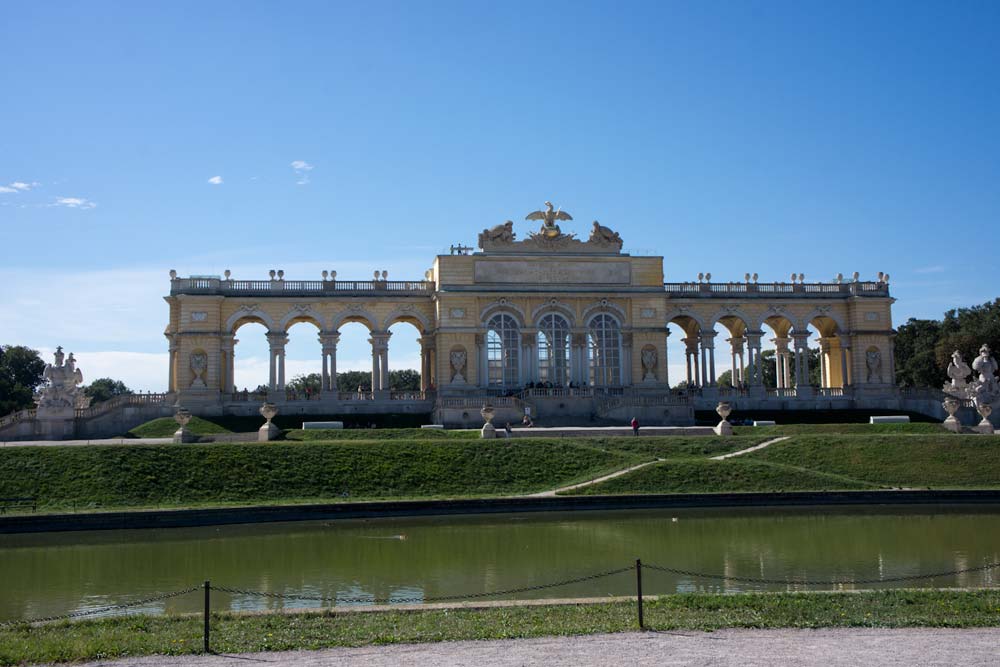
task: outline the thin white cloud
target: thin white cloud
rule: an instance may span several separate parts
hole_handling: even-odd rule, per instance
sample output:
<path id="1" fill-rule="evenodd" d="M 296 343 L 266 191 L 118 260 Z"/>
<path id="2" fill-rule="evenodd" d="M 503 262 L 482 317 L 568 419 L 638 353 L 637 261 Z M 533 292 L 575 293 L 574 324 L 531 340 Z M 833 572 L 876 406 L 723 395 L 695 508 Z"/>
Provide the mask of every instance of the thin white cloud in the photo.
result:
<path id="1" fill-rule="evenodd" d="M 221 185 L 223 182 L 223 178 L 217 174 L 216 176 L 210 177 L 207 182 L 213 185 Z"/>
<path id="2" fill-rule="evenodd" d="M 314 169 L 313 165 L 303 160 L 295 160 L 290 163 L 290 165 L 299 178 L 296 185 L 307 185 L 310 181 L 308 173 Z"/>
<path id="3" fill-rule="evenodd" d="M 82 209 L 91 209 L 96 208 L 97 204 L 85 198 L 71 197 L 58 197 L 51 206 L 71 208 Z"/>
<path id="4" fill-rule="evenodd" d="M 16 181 L 4 186 L 0 186 L 0 193 L 13 193 L 26 192 L 40 185 L 38 182 L 29 182 Z"/>
<path id="5" fill-rule="evenodd" d="M 914 270 L 914 273 L 921 274 L 941 273 L 945 271 L 945 266 L 941 265 L 935 265 L 919 268 Z"/>

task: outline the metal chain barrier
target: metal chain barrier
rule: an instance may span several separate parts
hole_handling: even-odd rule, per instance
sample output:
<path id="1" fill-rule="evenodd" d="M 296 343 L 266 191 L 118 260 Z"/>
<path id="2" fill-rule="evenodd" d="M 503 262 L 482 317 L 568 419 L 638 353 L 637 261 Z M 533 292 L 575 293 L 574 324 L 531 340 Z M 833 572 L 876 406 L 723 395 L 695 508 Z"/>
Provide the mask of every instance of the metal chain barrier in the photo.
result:
<path id="1" fill-rule="evenodd" d="M 73 619 L 95 615 L 142 606 L 156 602 L 188 594 L 201 589 L 201 585 L 182 590 L 158 595 L 131 602 L 118 604 L 87 610 L 83 610 L 60 615 L 21 620 L 12 620 L 0 622 L 0 627 L 7 627 L 24 624 L 30 624 Z"/>
<path id="2" fill-rule="evenodd" d="M 392 597 L 380 599 L 371 597 L 363 598 L 351 598 L 302 595 L 291 593 L 276 593 L 253 590 L 232 588 L 213 584 L 211 590 L 234 594 L 261 597 L 272 599 L 287 599 L 303 601 L 313 601 L 332 604 L 359 603 L 375 604 L 382 603 L 401 603 L 405 602 L 426 603 L 478 599 L 555 588 L 598 579 L 634 570 L 635 566 L 629 566 L 550 583 L 495 591 L 457 595 L 416 598 L 417 597 Z"/>
<path id="3" fill-rule="evenodd" d="M 776 579 L 741 577 L 715 573 L 706 573 L 645 563 L 643 567 L 654 570 L 693 577 L 748 583 L 784 585 L 830 586 L 846 585 L 893 583 L 929 579 L 973 572 L 985 571 L 1000 567 L 1000 562 L 993 562 L 985 565 L 941 572 L 874 579 L 817 580 L 799 579 Z"/>

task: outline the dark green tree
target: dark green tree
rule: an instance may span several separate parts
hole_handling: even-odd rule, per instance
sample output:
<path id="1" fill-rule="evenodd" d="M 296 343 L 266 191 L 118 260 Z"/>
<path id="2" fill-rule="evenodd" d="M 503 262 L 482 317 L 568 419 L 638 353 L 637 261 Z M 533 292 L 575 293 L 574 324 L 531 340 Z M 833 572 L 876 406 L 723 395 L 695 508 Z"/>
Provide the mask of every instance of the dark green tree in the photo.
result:
<path id="1" fill-rule="evenodd" d="M 941 337 L 941 322 L 934 320 L 920 320 L 912 318 L 897 329 L 897 334 L 895 339 L 896 381 L 900 387 L 934 386 L 939 387 L 948 379 L 944 369 L 937 364 L 936 355 L 937 345 Z"/>
<path id="2" fill-rule="evenodd" d="M 0 416 L 31 407 L 34 403 L 33 396 L 35 391 L 43 382 L 44 362 L 37 351 L 24 346 L 13 346 L 9 345 L 0 347 Z"/>
<path id="3" fill-rule="evenodd" d="M 286 383 L 286 390 L 305 395 L 314 395 L 320 393 L 322 385 L 322 379 L 320 373 L 312 373 L 308 374 L 301 374 L 296 376 L 290 381 Z"/>
<path id="4" fill-rule="evenodd" d="M 412 369 L 407 369 L 403 370 L 391 370 L 389 374 L 389 382 L 391 390 L 400 391 L 418 391 L 420 388 L 420 373 Z"/>
<path id="5" fill-rule="evenodd" d="M 363 391 L 371 391 L 371 373 L 364 371 L 346 371 L 337 374 L 337 379 L 339 391 L 356 391 L 359 387 Z"/>
<path id="6" fill-rule="evenodd" d="M 765 388 L 773 389 L 777 388 L 777 380 L 775 358 L 775 350 L 765 350 L 761 353 L 762 379 Z M 808 348 L 809 380 L 812 386 L 819 387 L 821 383 L 820 353 L 818 349 Z M 794 353 L 789 356 L 790 367 L 789 372 L 792 387 L 796 386 L 794 362 Z M 753 372 L 752 364 L 748 364 L 746 368 L 746 376 L 748 385 Z"/>
<path id="7" fill-rule="evenodd" d="M 85 395 L 90 397 L 94 403 L 106 401 L 116 396 L 135 393 L 121 381 L 108 378 L 100 378 L 83 388 Z"/>

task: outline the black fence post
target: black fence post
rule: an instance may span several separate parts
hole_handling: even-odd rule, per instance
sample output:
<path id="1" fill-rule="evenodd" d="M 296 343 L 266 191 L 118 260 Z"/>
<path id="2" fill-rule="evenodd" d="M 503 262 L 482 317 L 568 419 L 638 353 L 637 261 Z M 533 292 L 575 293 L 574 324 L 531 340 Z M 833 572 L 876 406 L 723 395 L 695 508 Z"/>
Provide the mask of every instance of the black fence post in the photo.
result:
<path id="1" fill-rule="evenodd" d="M 644 629 L 643 607 L 642 588 L 642 577 L 641 560 L 637 558 L 635 562 L 637 599 L 638 625 L 640 630 Z"/>
<path id="2" fill-rule="evenodd" d="M 210 596 L 211 588 L 210 581 L 206 580 L 204 583 L 204 608 L 203 621 L 204 625 L 203 632 L 203 649 L 205 653 L 210 653 Z"/>

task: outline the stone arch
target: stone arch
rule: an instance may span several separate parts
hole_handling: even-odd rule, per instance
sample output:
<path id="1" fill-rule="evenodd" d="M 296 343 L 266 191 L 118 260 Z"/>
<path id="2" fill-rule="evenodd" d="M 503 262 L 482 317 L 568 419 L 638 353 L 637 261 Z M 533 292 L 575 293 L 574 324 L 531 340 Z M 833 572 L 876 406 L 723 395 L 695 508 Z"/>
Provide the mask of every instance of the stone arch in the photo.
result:
<path id="1" fill-rule="evenodd" d="M 576 327 L 576 315 L 573 309 L 567 305 L 554 298 L 548 300 L 541 305 L 533 309 L 531 313 L 531 320 L 536 327 L 541 319 L 550 313 L 554 313 L 563 317 L 571 328 Z"/>
<path id="2" fill-rule="evenodd" d="M 671 324 L 675 324 L 681 328 L 687 336 L 697 336 L 702 331 L 708 329 L 703 319 L 696 313 L 686 310 L 675 309 L 667 313 L 666 320 L 664 327 L 665 328 Z"/>
<path id="3" fill-rule="evenodd" d="M 524 310 L 515 304 L 504 298 L 502 298 L 488 305 L 480 311 L 480 326 L 485 326 L 491 317 L 502 312 L 512 316 L 518 324 L 519 328 L 524 328 L 528 326 Z"/>
<path id="4" fill-rule="evenodd" d="M 277 331 L 279 330 L 271 316 L 258 308 L 252 307 L 243 307 L 232 314 L 227 320 L 225 325 L 225 329 L 228 333 L 233 334 L 244 324 L 254 322 L 262 324 L 270 331 Z"/>
<path id="5" fill-rule="evenodd" d="M 609 314 L 616 318 L 623 329 L 628 321 L 627 314 L 623 308 L 612 302 L 608 299 L 602 299 L 597 303 L 591 305 L 584 309 L 583 315 L 581 319 L 582 326 L 589 326 L 591 320 L 597 315 L 603 313 Z"/>
<path id="6" fill-rule="evenodd" d="M 373 314 L 362 308 L 349 307 L 333 314 L 330 321 L 329 331 L 334 332 L 338 330 L 344 324 L 350 322 L 357 322 L 362 324 L 368 328 L 370 332 L 375 332 L 379 331 L 378 318 Z"/>
<path id="7" fill-rule="evenodd" d="M 821 336 L 831 336 L 848 331 L 842 316 L 838 313 L 830 306 L 819 306 L 814 308 L 809 314 L 802 318 L 800 322 L 796 323 L 796 328 L 807 329 L 810 325 L 816 329 Z"/>
<path id="8" fill-rule="evenodd" d="M 290 327 L 300 322 L 308 322 L 316 326 L 319 331 L 324 331 L 324 320 L 321 314 L 314 310 L 310 303 L 304 307 L 300 304 L 296 304 L 283 316 L 279 323 L 281 330 L 287 332 Z"/>
<path id="9" fill-rule="evenodd" d="M 754 330 L 751 326 L 756 323 L 756 320 L 747 315 L 742 309 L 729 307 L 720 309 L 708 319 L 709 324 L 709 328 L 714 329 L 716 322 L 721 324 L 734 336 L 742 336 L 748 331 Z M 738 328 L 741 323 L 742 329 Z M 734 330 L 734 326 L 738 327 Z"/>
<path id="10" fill-rule="evenodd" d="M 428 333 L 434 328 L 429 318 L 421 311 L 416 307 L 408 304 L 394 309 L 383 319 L 383 330 L 387 331 L 395 323 L 402 322 L 413 325 L 422 334 Z"/>

